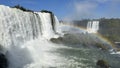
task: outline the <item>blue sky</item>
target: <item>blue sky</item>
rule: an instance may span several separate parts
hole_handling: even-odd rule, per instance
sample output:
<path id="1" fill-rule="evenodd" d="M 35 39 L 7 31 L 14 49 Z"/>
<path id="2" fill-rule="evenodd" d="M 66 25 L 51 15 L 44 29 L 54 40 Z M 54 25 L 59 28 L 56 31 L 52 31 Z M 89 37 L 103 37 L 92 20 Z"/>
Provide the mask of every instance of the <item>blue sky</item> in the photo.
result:
<path id="1" fill-rule="evenodd" d="M 18 4 L 23 6 L 24 7 L 35 11 L 39 11 L 43 9 L 49 10 L 53 12 L 58 18 L 59 19 L 69 20 L 76 19 L 92 18 L 99 18 L 103 17 L 110 18 L 120 18 L 120 0 L 0 0 L 0 4 L 9 6 L 13 6 Z"/>

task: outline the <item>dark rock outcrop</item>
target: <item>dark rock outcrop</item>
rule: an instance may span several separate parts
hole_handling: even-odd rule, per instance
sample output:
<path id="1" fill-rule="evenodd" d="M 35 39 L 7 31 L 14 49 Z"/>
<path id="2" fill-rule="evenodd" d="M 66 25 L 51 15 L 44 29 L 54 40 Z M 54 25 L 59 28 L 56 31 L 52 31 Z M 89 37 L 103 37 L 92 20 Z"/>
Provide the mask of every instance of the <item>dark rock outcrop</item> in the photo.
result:
<path id="1" fill-rule="evenodd" d="M 50 11 L 46 10 L 42 10 L 39 12 L 45 13 L 43 12 L 48 13 L 53 13 Z"/>
<path id="2" fill-rule="evenodd" d="M 108 63 L 104 60 L 98 60 L 96 64 L 98 67 L 99 68 L 109 68 L 110 67 Z"/>
<path id="3" fill-rule="evenodd" d="M 8 68 L 8 63 L 7 59 L 4 54 L 0 53 L 0 68 Z"/>

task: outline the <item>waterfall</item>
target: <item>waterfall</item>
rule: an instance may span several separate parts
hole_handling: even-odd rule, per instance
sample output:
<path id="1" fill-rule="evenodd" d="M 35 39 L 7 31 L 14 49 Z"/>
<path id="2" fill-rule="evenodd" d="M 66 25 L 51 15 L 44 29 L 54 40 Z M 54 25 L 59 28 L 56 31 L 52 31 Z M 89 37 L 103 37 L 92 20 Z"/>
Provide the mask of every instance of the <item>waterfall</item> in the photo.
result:
<path id="1" fill-rule="evenodd" d="M 59 22 L 56 16 L 53 14 L 46 12 L 25 12 L 19 9 L 15 8 L 11 8 L 7 6 L 1 5 L 0 6 L 0 45 L 4 47 L 5 48 L 4 51 L 1 51 L 5 54 L 7 54 L 9 62 L 10 62 L 10 68 L 20 68 L 25 67 L 23 66 L 29 63 L 27 62 L 31 63 L 33 60 L 32 53 L 31 55 L 32 50 L 27 46 L 24 45 L 29 41 L 34 40 L 39 38 L 41 39 L 45 38 L 43 39 L 47 39 L 49 40 L 51 38 L 58 38 L 60 36 L 59 32 L 60 34 L 59 26 L 58 28 Z M 39 46 L 41 46 L 41 44 L 40 42 Z M 45 44 L 43 43 L 42 43 L 43 46 Z M 45 42 L 46 44 L 48 43 L 46 42 Z M 35 47 L 31 46 L 33 47 L 32 49 Z"/>
<path id="2" fill-rule="evenodd" d="M 95 65 L 98 60 L 100 59 L 104 59 L 110 63 L 111 68 L 116 68 L 120 67 L 120 62 L 119 58 L 115 58 L 118 57 L 120 56 L 115 55 L 113 56 L 109 54 L 107 50 L 110 43 L 108 40 L 104 39 L 103 40 L 101 36 L 97 36 L 97 34 L 84 34 L 82 33 L 80 28 L 76 26 L 69 25 L 63 24 L 59 24 L 59 22 L 56 16 L 51 12 L 44 10 L 46 11 L 36 12 L 29 12 L 23 11 L 19 9 L 15 8 L 11 8 L 7 6 L 1 5 L 0 6 L 0 52 L 3 56 L 1 57 L 6 56 L 3 58 L 7 59 L 6 63 L 3 63 L 1 61 L 1 65 L 6 66 L 5 68 L 7 67 L 7 63 L 8 65 L 8 68 L 81 68 L 96 68 L 97 66 Z M 87 29 L 88 33 L 97 33 L 97 32 L 99 29 L 99 21 L 89 21 L 87 25 Z M 99 45 L 107 45 L 105 48 L 105 50 L 101 50 L 99 49 Z M 71 28 L 73 32 L 69 32 L 71 31 Z M 75 31 L 77 32 L 79 33 L 75 33 Z M 60 36 L 64 35 L 63 36 L 63 37 Z M 4 59 L 2 58 L 1 58 L 2 60 Z M 66 31 L 65 33 L 63 32 Z M 98 47 L 97 45 L 98 43 Z M 91 47 L 92 45 L 92 49 Z"/>
<path id="3" fill-rule="evenodd" d="M 18 9 L 14 8 L 10 8 L 7 6 L 0 5 L 0 32 L 1 30 L 0 35 L 1 38 L 0 39 L 1 45 L 9 46 L 10 45 L 20 45 L 25 42 L 31 39 L 34 39 L 41 35 L 42 36 L 46 38 L 47 39 L 49 39 L 53 37 L 58 37 L 58 35 L 56 35 L 56 32 L 58 32 L 57 30 L 57 26 L 59 23 L 57 20 L 56 16 L 53 16 L 53 18 L 50 17 L 52 17 L 50 13 L 42 12 L 34 12 L 36 13 L 28 12 L 24 12 Z M 53 23 L 52 19 L 54 19 L 54 25 L 51 23 Z"/>
<path id="4" fill-rule="evenodd" d="M 54 37 L 58 37 L 56 34 L 55 25 L 51 24 L 55 22 L 51 20 L 54 19 L 50 17 L 52 17 L 50 13 L 42 12 L 43 13 L 38 12 L 37 13 L 39 16 L 42 23 L 41 22 L 41 27 L 42 31 L 40 32 L 42 32 L 42 36 L 49 39 L 53 37 L 54 35 Z M 59 23 L 58 21 L 57 23 Z"/>
<path id="5" fill-rule="evenodd" d="M 87 32 L 90 33 L 97 33 L 97 32 L 99 29 L 99 21 L 89 21 L 87 24 Z"/>

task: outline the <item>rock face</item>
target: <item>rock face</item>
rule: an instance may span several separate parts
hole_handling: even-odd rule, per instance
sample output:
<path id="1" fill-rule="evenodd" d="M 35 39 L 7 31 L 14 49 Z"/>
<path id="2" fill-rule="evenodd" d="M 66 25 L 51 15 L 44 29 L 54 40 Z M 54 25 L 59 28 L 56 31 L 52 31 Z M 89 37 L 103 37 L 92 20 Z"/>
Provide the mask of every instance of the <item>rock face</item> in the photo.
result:
<path id="1" fill-rule="evenodd" d="M 8 62 L 4 54 L 0 53 L 0 68 L 8 68 Z"/>
<path id="2" fill-rule="evenodd" d="M 109 68 L 109 65 L 106 61 L 102 60 L 98 60 L 96 64 L 99 68 Z"/>

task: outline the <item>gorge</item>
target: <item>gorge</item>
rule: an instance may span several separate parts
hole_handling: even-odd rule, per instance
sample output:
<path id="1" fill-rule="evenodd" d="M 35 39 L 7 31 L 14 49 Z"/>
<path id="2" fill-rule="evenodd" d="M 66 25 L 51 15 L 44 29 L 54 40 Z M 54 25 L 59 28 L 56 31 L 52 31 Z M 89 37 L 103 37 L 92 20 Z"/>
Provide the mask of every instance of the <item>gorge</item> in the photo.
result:
<path id="1" fill-rule="evenodd" d="M 89 22 L 88 27 L 89 30 L 89 27 L 91 32 L 91 28 L 93 33 L 84 33 L 88 31 L 87 30 L 83 30 L 81 33 L 82 29 L 75 26 L 63 24 L 59 23 L 59 21 L 55 15 L 52 12 L 44 10 L 40 12 L 29 12 L 23 11 L 19 9 L 15 8 L 11 8 L 7 6 L 1 5 L 0 6 L 0 51 L 2 55 L 1 56 L 5 57 L 7 60 L 3 66 L 3 68 L 96 68 L 100 66 L 102 68 L 100 62 L 102 61 L 105 65 L 105 60 L 107 65 L 107 67 L 115 68 L 120 67 L 120 55 L 114 55 L 108 50 L 112 50 L 112 44 L 106 40 L 102 38 L 98 35 L 96 33 L 99 28 L 99 22 L 95 23 L 93 23 L 93 28 Z"/>

